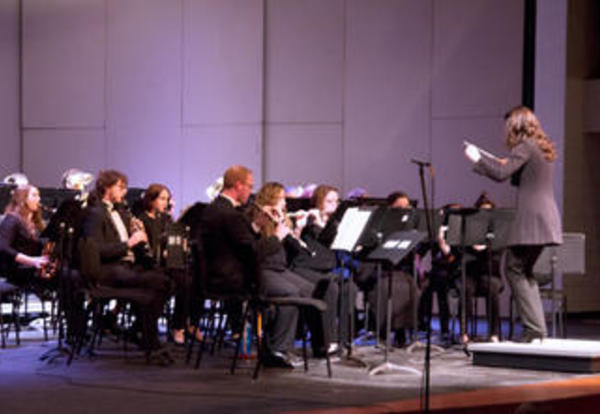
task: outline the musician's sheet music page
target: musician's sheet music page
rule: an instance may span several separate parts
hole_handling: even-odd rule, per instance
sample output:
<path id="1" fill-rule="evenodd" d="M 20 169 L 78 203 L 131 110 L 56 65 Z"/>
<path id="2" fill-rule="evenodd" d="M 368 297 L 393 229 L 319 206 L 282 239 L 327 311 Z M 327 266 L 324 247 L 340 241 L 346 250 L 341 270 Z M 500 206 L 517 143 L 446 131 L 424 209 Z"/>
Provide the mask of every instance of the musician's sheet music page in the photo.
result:
<path id="1" fill-rule="evenodd" d="M 372 210 L 362 210 L 357 207 L 351 207 L 346 210 L 339 226 L 337 234 L 331 246 L 331 249 L 336 250 L 352 251 L 356 244 L 362 232 L 370 217 Z"/>

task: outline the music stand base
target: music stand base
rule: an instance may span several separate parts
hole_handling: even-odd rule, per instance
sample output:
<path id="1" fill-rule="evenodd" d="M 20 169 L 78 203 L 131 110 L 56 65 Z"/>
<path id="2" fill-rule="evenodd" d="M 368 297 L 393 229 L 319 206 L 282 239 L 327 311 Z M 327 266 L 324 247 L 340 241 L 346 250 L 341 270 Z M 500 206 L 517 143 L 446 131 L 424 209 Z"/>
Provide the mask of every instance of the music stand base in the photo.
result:
<path id="1" fill-rule="evenodd" d="M 353 346 L 352 349 L 347 349 L 345 354 L 343 350 L 342 350 L 340 355 L 340 359 L 339 363 L 342 364 L 351 366 L 356 367 L 360 367 L 364 368 L 368 367 L 368 363 L 355 354 L 355 349 Z"/>
<path id="2" fill-rule="evenodd" d="M 385 361 L 369 369 L 369 375 L 376 375 L 390 373 L 402 372 L 417 375 L 421 375 L 420 371 L 414 368 L 399 365 L 388 361 Z"/>
<path id="3" fill-rule="evenodd" d="M 426 348 L 426 344 L 423 343 L 419 341 L 415 341 L 405 348 L 407 353 L 411 353 L 415 351 L 416 350 L 421 350 Z M 445 349 L 442 347 L 437 345 L 431 344 L 431 350 L 441 353 L 445 353 Z"/>

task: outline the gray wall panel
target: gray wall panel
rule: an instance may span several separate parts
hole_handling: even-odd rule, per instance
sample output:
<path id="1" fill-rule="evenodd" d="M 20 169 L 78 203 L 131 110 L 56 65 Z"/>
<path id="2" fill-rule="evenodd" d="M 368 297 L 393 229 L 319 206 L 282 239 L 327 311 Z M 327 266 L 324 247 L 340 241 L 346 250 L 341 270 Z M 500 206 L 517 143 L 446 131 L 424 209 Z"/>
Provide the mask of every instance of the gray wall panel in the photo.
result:
<path id="1" fill-rule="evenodd" d="M 107 69 L 107 125 L 114 128 L 142 124 L 149 124 L 173 127 L 181 123 L 181 62 L 182 58 L 181 37 L 181 24 L 182 18 L 181 3 L 168 0 L 108 0 Z"/>
<path id="2" fill-rule="evenodd" d="M 340 122 L 342 105 L 344 38 L 344 0 L 319 0 L 291 1 L 272 0 L 267 2 L 266 38 L 266 114 L 267 122 Z"/>
<path id="3" fill-rule="evenodd" d="M 437 120 L 433 122 L 433 142 L 432 160 L 435 167 L 436 190 L 436 204 L 439 206 L 454 202 L 458 202 L 466 206 L 472 206 L 479 195 L 483 190 L 487 191 L 489 196 L 499 207 L 515 207 L 515 191 L 508 181 L 501 183 L 497 183 L 472 171 L 472 164 L 465 157 L 463 151 L 463 142 L 465 138 L 484 147 L 490 152 L 500 157 L 504 157 L 508 153 L 504 144 L 504 124 L 502 116 L 497 118 Z"/>
<path id="4" fill-rule="evenodd" d="M 266 180 L 280 181 L 286 185 L 303 185 L 309 183 L 326 183 L 337 186 L 341 186 L 343 182 L 342 165 L 342 138 L 340 125 L 324 125 L 275 125 L 268 127 L 264 134 L 269 143 L 265 152 L 265 163 L 268 167 L 266 174 Z"/>
<path id="5" fill-rule="evenodd" d="M 0 151 L 0 178 L 19 169 L 20 149 L 19 102 L 19 65 L 18 61 L 19 55 L 18 22 L 18 0 L 7 0 L 0 2 L 0 134 L 1 138 Z"/>
<path id="6" fill-rule="evenodd" d="M 249 125 L 245 126 L 204 127 L 190 128 L 183 128 L 183 147 L 181 161 L 182 165 L 183 187 L 182 196 L 183 200 L 181 206 L 185 207 L 199 200 L 206 201 L 207 197 L 205 190 L 210 185 L 231 165 L 236 164 L 244 165 L 252 169 L 254 174 L 255 192 L 259 187 L 262 179 L 261 174 L 261 129 L 259 125 Z"/>
<path id="7" fill-rule="evenodd" d="M 434 30 L 434 53 L 432 71 L 433 98 L 432 103 L 432 114 L 433 118 L 465 116 L 497 116 L 505 113 L 507 109 L 520 103 L 521 97 L 522 48 L 523 40 L 523 0 L 508 0 L 504 1 L 488 0 L 473 1 L 469 0 L 434 0 L 434 21 L 428 26 Z"/>
<path id="8" fill-rule="evenodd" d="M 107 145 L 107 160 L 106 165 L 111 168 L 115 168 L 127 174 L 129 179 L 129 186 L 146 188 L 150 183 L 157 182 L 167 185 L 172 191 L 176 201 L 181 201 L 181 129 L 177 126 L 170 127 L 165 125 L 139 124 L 131 127 L 123 127 L 116 129 L 109 128 L 106 135 Z"/>
<path id="9" fill-rule="evenodd" d="M 104 0 L 24 0 L 23 5 L 23 127 L 101 127 L 104 123 L 104 83 L 105 33 Z"/>
<path id="10" fill-rule="evenodd" d="M 104 168 L 104 130 L 69 130 L 53 129 L 51 130 L 26 130 L 23 137 L 24 163 L 24 168 L 31 182 L 40 186 L 60 186 L 62 174 L 67 168 L 79 168 L 96 174 L 99 169 Z"/>
<path id="11" fill-rule="evenodd" d="M 431 1 L 418 2 L 381 0 L 371 1 L 354 0 L 347 3 L 347 39 L 344 150 L 344 178 L 345 190 L 358 186 L 367 188 L 372 195 L 382 196 L 394 190 L 402 189 L 414 197 L 418 196 L 419 185 L 415 168 L 408 160 L 412 158 L 430 159 L 430 106 L 431 26 L 432 10 Z"/>
<path id="12" fill-rule="evenodd" d="M 191 125 L 260 122 L 262 115 L 262 8 L 260 0 L 185 0 L 184 5 L 184 42 L 185 46 L 184 59 L 185 70 L 184 81 L 184 125 Z"/>

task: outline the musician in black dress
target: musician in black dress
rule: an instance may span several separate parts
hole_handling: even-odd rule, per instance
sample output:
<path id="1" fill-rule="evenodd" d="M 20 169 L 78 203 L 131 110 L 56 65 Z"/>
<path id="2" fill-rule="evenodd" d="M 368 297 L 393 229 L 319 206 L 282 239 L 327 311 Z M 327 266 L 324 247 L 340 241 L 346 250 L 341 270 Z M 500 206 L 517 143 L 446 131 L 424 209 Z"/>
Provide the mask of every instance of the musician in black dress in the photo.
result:
<path id="1" fill-rule="evenodd" d="M 279 284 L 281 279 L 285 279 L 299 288 L 299 296 L 310 296 L 324 300 L 327 304 L 327 310 L 324 315 L 324 320 L 321 320 L 318 314 L 312 314 L 309 323 L 311 330 L 311 341 L 314 356 L 322 357 L 326 351 L 333 352 L 337 349 L 337 345 L 330 346 L 330 340 L 337 340 L 337 319 L 338 289 L 335 275 L 331 273 L 335 264 L 335 258 L 332 252 L 317 242 L 308 243 L 294 235 L 291 222 L 286 216 L 286 204 L 284 187 L 281 183 L 271 182 L 265 184 L 258 192 L 253 205 L 261 207 L 261 211 L 255 208 L 251 212 L 253 219 L 268 213 L 271 220 L 261 220 L 260 232 L 263 236 L 268 237 L 276 234 L 281 230 L 276 227 L 283 226 L 285 235 L 281 240 L 282 247 L 263 258 L 262 262 L 264 283 L 268 286 L 275 281 Z"/>
<path id="2" fill-rule="evenodd" d="M 191 274 L 187 273 L 182 269 L 166 269 L 166 261 L 163 253 L 166 249 L 168 228 L 174 224 L 171 213 L 172 207 L 171 192 L 165 185 L 154 183 L 145 190 L 142 202 L 142 211 L 138 218 L 142 221 L 148 239 L 147 248 L 141 252 L 151 258 L 151 267 L 160 268 L 173 279 L 175 286 L 175 305 L 170 323 L 171 334 L 174 344 L 183 344 L 185 340 L 185 332 L 183 328 L 187 328 L 188 335 L 195 333 L 201 341 L 200 330 L 195 330 L 188 320 L 192 306 L 195 311 L 190 320 L 196 320 L 199 311 L 198 306 L 199 300 L 193 301 L 193 286 Z"/>
<path id="3" fill-rule="evenodd" d="M 448 221 L 452 210 L 461 208 L 460 204 L 448 204 L 441 209 L 439 213 L 442 217 L 443 225 L 437 230 L 437 242 L 432 249 L 432 266 L 421 286 L 422 290 L 419 305 L 418 318 L 419 316 L 419 330 L 427 330 L 427 325 L 431 323 L 428 317 L 431 313 L 433 294 L 435 291 L 437 299 L 442 339 L 443 345 L 449 345 L 451 340 L 449 329 L 449 317 L 448 294 L 450 290 L 460 275 L 460 266 L 461 258 L 459 249 L 446 243 L 446 234 Z"/>
<path id="4" fill-rule="evenodd" d="M 0 225 L 0 262 L 2 266 L 3 274 L 9 282 L 18 286 L 25 287 L 32 283 L 39 286 L 44 284 L 41 278 L 46 276 L 46 272 L 33 272 L 39 270 L 48 264 L 49 260 L 47 256 L 41 255 L 42 245 L 38 237 L 39 232 L 43 229 L 40 204 L 40 192 L 35 186 L 25 185 L 14 189 L 9 203 L 5 211 L 5 215 Z"/>
<path id="5" fill-rule="evenodd" d="M 560 217 L 554 196 L 553 183 L 554 162 L 557 157 L 556 149 L 543 130 L 537 118 L 530 109 L 522 106 L 512 109 L 506 116 L 506 144 L 510 151 L 508 158 L 496 159 L 482 152 L 475 145 L 466 145 L 465 150 L 466 157 L 474 163 L 474 171 L 487 176 L 496 181 L 502 181 L 511 178 L 511 183 L 517 186 L 517 201 L 516 216 L 509 233 L 506 263 L 506 277 L 511 287 L 516 303 L 518 312 L 524 327 L 522 341 L 528 341 L 544 337 L 547 333 L 545 318 L 537 282 L 533 274 L 533 266 L 545 246 L 562 243 L 562 234 Z"/>

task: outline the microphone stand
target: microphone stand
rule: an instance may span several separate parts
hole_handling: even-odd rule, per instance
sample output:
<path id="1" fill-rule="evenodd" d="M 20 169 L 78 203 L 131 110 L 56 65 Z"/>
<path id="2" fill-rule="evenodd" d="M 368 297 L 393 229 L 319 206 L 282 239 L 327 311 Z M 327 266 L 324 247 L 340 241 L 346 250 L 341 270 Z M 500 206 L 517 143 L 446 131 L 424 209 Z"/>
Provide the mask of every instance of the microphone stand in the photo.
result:
<path id="1" fill-rule="evenodd" d="M 431 328 L 432 306 L 432 302 L 430 302 L 428 311 L 426 335 L 425 357 L 423 374 L 424 374 L 424 383 L 425 388 L 424 393 L 424 413 L 429 413 L 430 393 L 430 375 L 431 353 Z M 424 171 L 424 166 L 431 166 L 431 163 L 419 161 L 413 159 L 412 162 L 418 165 L 419 169 L 419 175 L 421 188 L 421 192 L 424 204 L 427 232 L 430 243 L 430 251 L 433 252 L 433 245 L 434 241 L 432 227 L 432 220 L 430 214 L 425 182 Z"/>

